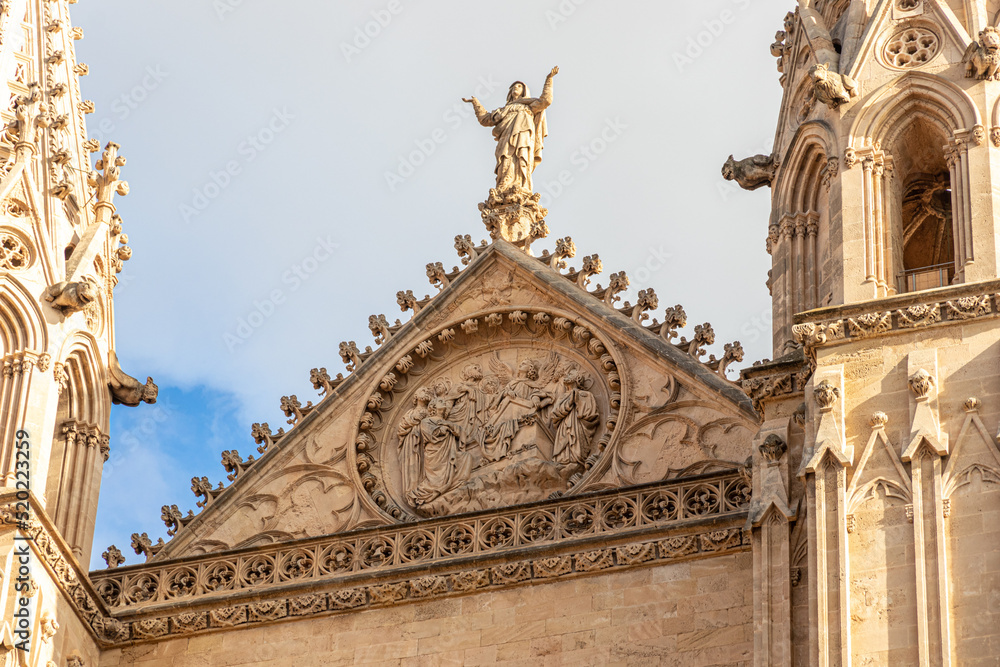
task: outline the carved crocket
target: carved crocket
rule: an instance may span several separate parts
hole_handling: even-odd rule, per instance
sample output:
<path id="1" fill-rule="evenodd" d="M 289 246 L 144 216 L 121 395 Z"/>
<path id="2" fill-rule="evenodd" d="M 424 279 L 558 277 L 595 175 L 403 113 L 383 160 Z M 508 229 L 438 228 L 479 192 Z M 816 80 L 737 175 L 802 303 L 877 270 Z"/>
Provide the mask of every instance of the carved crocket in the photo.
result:
<path id="1" fill-rule="evenodd" d="M 773 155 L 765 155 L 760 154 L 737 161 L 730 155 L 722 168 L 722 175 L 727 180 L 735 180 L 743 189 L 753 190 L 772 183 L 778 164 Z"/>
<path id="2" fill-rule="evenodd" d="M 109 368 L 109 386 L 113 403 L 134 407 L 143 402 L 150 404 L 155 403 L 158 395 L 158 387 L 149 376 L 145 384 L 130 376 L 121 369 L 116 353 L 111 350 Z"/>
<path id="3" fill-rule="evenodd" d="M 1000 76 L 1000 32 L 994 27 L 990 26 L 979 32 L 979 41 L 973 41 L 966 50 L 962 60 L 966 67 L 965 72 L 966 78 L 990 79 L 997 80 Z"/>

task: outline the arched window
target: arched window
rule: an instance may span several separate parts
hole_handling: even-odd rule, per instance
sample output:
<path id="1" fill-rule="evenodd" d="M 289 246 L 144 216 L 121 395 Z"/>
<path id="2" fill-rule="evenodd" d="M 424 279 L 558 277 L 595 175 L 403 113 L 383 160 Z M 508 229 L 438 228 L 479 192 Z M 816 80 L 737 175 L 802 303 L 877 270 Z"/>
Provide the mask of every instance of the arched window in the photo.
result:
<path id="1" fill-rule="evenodd" d="M 969 149 L 981 144 L 986 137 L 978 110 L 967 94 L 950 81 L 923 72 L 911 72 L 887 85 L 863 105 L 852 128 L 849 151 L 852 162 L 860 162 L 863 169 L 861 208 L 863 215 L 865 284 L 873 286 L 873 297 L 923 290 L 966 281 L 965 269 L 975 261 L 972 234 L 972 195 L 969 177 Z"/>
<path id="2" fill-rule="evenodd" d="M 829 225 L 829 194 L 830 186 L 839 169 L 833 149 L 832 133 L 826 124 L 814 121 L 801 126 L 792 140 L 774 187 L 774 216 L 769 232 L 768 250 L 772 257 L 770 284 L 773 300 L 773 318 L 780 326 L 775 327 L 775 349 L 779 349 L 790 338 L 794 314 L 823 306 L 823 295 L 829 293 L 828 272 L 823 269 L 828 253 Z"/>
<path id="3" fill-rule="evenodd" d="M 955 254 L 951 175 L 944 148 L 948 140 L 939 129 L 924 119 L 918 117 L 896 136 L 890 149 L 896 174 L 891 182 L 890 201 L 885 203 L 893 208 L 891 219 L 898 222 L 892 228 L 893 268 L 896 278 L 896 289 L 900 292 L 910 292 L 940 287 L 951 283 L 955 277 Z"/>

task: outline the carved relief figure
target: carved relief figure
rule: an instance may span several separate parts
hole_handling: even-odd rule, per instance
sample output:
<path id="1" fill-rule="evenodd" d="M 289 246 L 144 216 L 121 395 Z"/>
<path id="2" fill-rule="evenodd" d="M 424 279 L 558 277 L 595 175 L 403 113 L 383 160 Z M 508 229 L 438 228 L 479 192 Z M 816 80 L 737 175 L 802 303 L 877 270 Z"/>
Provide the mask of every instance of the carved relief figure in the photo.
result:
<path id="1" fill-rule="evenodd" d="M 572 367 L 561 379 L 566 391 L 556 402 L 552 409 L 552 421 L 556 428 L 554 440 L 553 458 L 556 462 L 564 464 L 575 464 L 582 467 L 589 453 L 590 443 L 600 421 L 597 403 L 592 393 L 586 390 L 588 378 L 577 369 Z"/>
<path id="2" fill-rule="evenodd" d="M 992 80 L 1000 79 L 1000 32 L 994 27 L 990 26 L 979 32 L 979 41 L 973 41 L 966 50 L 962 60 L 965 65 L 965 77 Z"/>
<path id="3" fill-rule="evenodd" d="M 401 407 L 392 430 L 392 451 L 398 451 L 399 498 L 418 516 L 438 516 L 543 499 L 555 492 L 565 491 L 572 476 L 582 471 L 595 451 L 595 443 L 607 405 L 607 392 L 595 393 L 593 375 L 586 372 L 580 360 L 566 358 L 553 350 L 545 356 L 523 356 L 515 351 L 498 351 L 465 360 L 441 374 L 426 378 L 411 396 L 412 406 Z"/>
<path id="4" fill-rule="evenodd" d="M 280 521 L 277 527 L 286 532 L 296 537 L 304 537 L 311 536 L 316 526 L 325 524 L 321 517 L 312 491 L 324 492 L 323 486 L 321 482 L 316 481 L 311 484 L 301 484 L 292 491 L 287 505 L 280 513 Z"/>
<path id="5" fill-rule="evenodd" d="M 483 380 L 483 370 L 479 364 L 471 363 L 464 367 L 461 374 L 462 383 L 455 389 L 453 406 L 449 418 L 461 425 L 463 448 L 467 449 L 473 443 L 478 443 L 481 438 L 481 432 L 480 425 L 489 406 L 489 397 L 480 386 Z"/>
<path id="6" fill-rule="evenodd" d="M 434 399 L 434 392 L 427 387 L 417 390 L 414 400 L 414 407 L 404 415 L 397 430 L 400 441 L 400 454 L 402 486 L 404 493 L 408 494 L 415 489 L 421 478 L 422 467 L 422 454 L 420 446 L 420 432 L 419 428 L 422 421 L 428 414 L 428 408 L 430 401 Z"/>
<path id="7" fill-rule="evenodd" d="M 419 507 L 456 488 L 468 479 L 471 471 L 472 460 L 460 447 L 461 429 L 459 425 L 447 418 L 452 405 L 447 399 L 435 398 L 428 406 L 428 415 L 421 420 L 419 427 L 419 441 L 422 457 L 422 475 L 418 485 L 406 495 L 414 506 Z"/>
<path id="8" fill-rule="evenodd" d="M 508 455 L 511 442 L 517 431 L 542 410 L 552 404 L 554 398 L 538 381 L 539 371 L 533 360 L 525 360 L 520 363 L 517 376 L 509 381 L 497 396 L 497 403 L 490 421 L 486 427 L 486 435 L 483 442 L 483 454 L 488 461 L 497 461 Z"/>
<path id="9" fill-rule="evenodd" d="M 510 86 L 505 106 L 491 112 L 487 111 L 475 97 L 463 98 L 464 102 L 472 104 L 480 125 L 493 128 L 493 135 L 497 143 L 496 154 L 496 188 L 501 191 L 513 188 L 532 191 L 532 172 L 542 158 L 542 151 L 547 130 L 545 110 L 552 102 L 552 80 L 559 68 L 554 66 L 546 78 L 541 95 L 537 98 L 532 98 L 526 84 L 517 80 Z"/>

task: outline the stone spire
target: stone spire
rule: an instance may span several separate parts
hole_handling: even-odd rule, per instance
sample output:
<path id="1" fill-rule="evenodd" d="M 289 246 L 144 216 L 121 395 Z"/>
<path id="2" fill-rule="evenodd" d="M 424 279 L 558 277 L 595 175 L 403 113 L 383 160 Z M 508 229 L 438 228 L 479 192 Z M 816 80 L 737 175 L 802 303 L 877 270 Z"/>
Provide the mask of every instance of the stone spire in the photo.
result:
<path id="1" fill-rule="evenodd" d="M 987 604 L 991 588 L 974 584 L 982 560 L 998 539 L 996 526 L 964 523 L 1000 511 L 994 489 L 1000 477 L 1000 457 L 995 438 L 1000 398 L 991 372 L 1000 338 L 997 280 L 1000 275 L 1000 213 L 995 193 L 1000 185 L 1000 106 L 997 102 L 1000 44 L 996 3 L 983 0 L 886 0 L 882 2 L 803 0 L 786 17 L 772 44 L 783 96 L 772 153 L 726 163 L 722 174 L 747 189 L 770 185 L 772 212 L 760 233 L 773 262 L 767 281 L 773 301 L 774 359 L 743 370 L 744 387 L 761 412 L 760 453 L 753 456 L 754 498 L 778 510 L 752 516 L 748 526 L 753 546 L 757 664 L 873 664 L 966 665 L 980 659 L 982 642 L 997 642 L 1000 615 Z M 767 446 L 773 435 L 788 443 L 785 454 Z"/>
<path id="2" fill-rule="evenodd" d="M 121 218 L 115 213 L 114 196 L 128 193 L 120 171 L 125 162 L 116 144 L 109 143 L 93 169 L 89 154 L 101 150 L 96 141 L 87 139 L 85 116 L 94 112 L 94 103 L 82 98 L 79 81 L 89 68 L 76 60 L 74 42 L 83 38 L 83 30 L 72 26 L 68 9 L 73 0 L 7 0 L 0 5 L 0 81 L 7 91 L 6 104 L 0 105 L 0 251 L 0 471 L 3 486 L 13 486 L 17 467 L 16 441 L 27 441 L 31 449 L 31 490 L 79 559 L 88 561 L 103 465 L 110 455 L 109 422 L 112 400 L 126 404 L 155 401 L 155 387 L 150 380 L 144 385 L 122 372 L 115 357 L 113 291 L 124 263 L 131 255 Z"/>

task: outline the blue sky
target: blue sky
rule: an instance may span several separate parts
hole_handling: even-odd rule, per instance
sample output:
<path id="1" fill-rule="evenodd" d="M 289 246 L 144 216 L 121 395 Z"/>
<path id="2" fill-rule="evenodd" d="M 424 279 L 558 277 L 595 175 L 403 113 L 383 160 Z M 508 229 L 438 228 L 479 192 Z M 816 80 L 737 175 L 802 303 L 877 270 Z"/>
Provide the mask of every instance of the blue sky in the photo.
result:
<path id="1" fill-rule="evenodd" d="M 766 241 L 768 189 L 745 194 L 719 177 L 725 157 L 770 152 L 781 91 L 769 45 L 791 3 L 772 0 L 711 0 L 695 3 L 512 0 L 501 5 L 470 0 L 325 2 L 314 0 L 280 3 L 261 0 L 176 0 L 166 3 L 106 0 L 72 6 L 74 22 L 86 31 L 77 55 L 92 71 L 81 85 L 98 110 L 88 118 L 90 136 L 121 143 L 131 194 L 117 201 L 134 252 L 115 294 L 117 351 L 126 371 L 138 377 L 153 376 L 161 388 L 158 405 L 112 411 L 112 457 L 103 484 L 92 566 L 111 542 L 126 552 L 131 532 L 166 535 L 158 511 L 164 503 L 194 508 L 189 479 L 194 475 L 225 479 L 219 460 L 224 448 L 252 454 L 251 422 L 284 423 L 277 405 L 282 394 L 313 398 L 308 369 L 344 370 L 336 350 L 343 339 L 371 345 L 366 318 L 376 312 L 399 318 L 394 294 L 402 288 L 430 294 L 423 266 L 431 261 L 459 264 L 452 246 L 456 233 L 486 237 L 476 207 L 493 183 L 493 139 L 458 99 L 475 93 L 489 109 L 501 105 L 509 82 L 523 79 L 537 95 L 548 69 L 559 64 L 543 160 L 534 179 L 549 208 L 550 240 L 571 234 L 581 256 L 599 252 L 607 272 L 626 270 L 632 278 L 632 292 L 654 286 L 662 308 L 681 302 L 693 324 L 712 321 L 721 344 L 739 338 L 748 352 L 744 364 L 770 355 Z"/>

